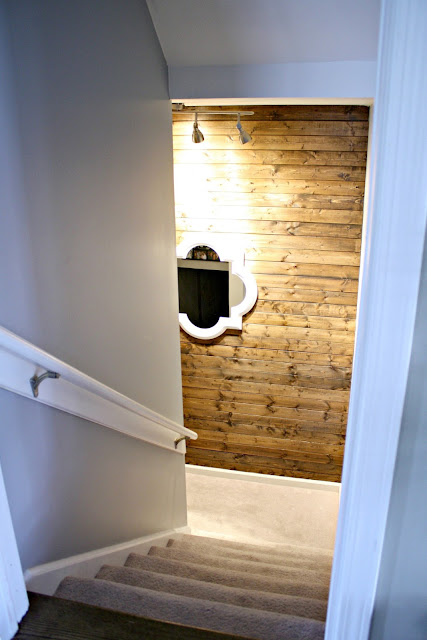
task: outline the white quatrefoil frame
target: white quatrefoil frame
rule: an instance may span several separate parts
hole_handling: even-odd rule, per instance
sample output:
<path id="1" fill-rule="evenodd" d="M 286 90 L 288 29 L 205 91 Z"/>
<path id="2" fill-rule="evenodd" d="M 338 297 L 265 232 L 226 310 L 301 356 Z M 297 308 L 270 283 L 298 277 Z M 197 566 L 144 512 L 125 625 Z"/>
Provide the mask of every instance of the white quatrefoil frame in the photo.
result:
<path id="1" fill-rule="evenodd" d="M 221 335 L 228 329 L 242 330 L 242 317 L 252 309 L 257 300 L 258 293 L 256 281 L 253 275 L 244 265 L 244 251 L 235 245 L 235 239 L 228 241 L 216 234 L 192 234 L 188 233 L 185 238 L 177 247 L 177 258 L 185 259 L 191 249 L 200 245 L 210 247 L 218 254 L 220 261 L 229 262 L 231 273 L 237 276 L 243 281 L 245 288 L 245 296 L 241 303 L 230 308 L 230 317 L 220 317 L 217 323 L 209 328 L 200 328 L 193 324 L 186 313 L 179 313 L 179 324 L 184 331 L 193 337 L 204 340 L 211 340 Z"/>

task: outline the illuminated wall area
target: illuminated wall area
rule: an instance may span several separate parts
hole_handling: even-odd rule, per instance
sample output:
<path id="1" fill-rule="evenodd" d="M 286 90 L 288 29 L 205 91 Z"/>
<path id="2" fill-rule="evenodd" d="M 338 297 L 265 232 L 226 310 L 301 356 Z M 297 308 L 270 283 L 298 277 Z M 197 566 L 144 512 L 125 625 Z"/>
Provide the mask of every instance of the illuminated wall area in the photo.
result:
<path id="1" fill-rule="evenodd" d="M 199 107 L 199 126 L 205 138 L 199 145 L 192 142 L 194 106 L 174 114 L 174 155 L 177 243 L 193 232 L 218 234 L 244 248 L 245 263 L 258 281 L 258 302 L 243 319 L 243 331 L 230 331 L 206 343 L 181 332 L 181 343 L 185 425 L 198 432 L 199 438 L 188 445 L 187 463 L 279 475 L 336 481 L 341 478 L 353 353 L 360 252 L 369 113 L 368 107 L 329 106 Z M 239 140 L 235 117 L 202 115 L 207 110 L 253 110 L 255 115 L 242 117 L 242 124 L 253 140 L 243 145 Z"/>

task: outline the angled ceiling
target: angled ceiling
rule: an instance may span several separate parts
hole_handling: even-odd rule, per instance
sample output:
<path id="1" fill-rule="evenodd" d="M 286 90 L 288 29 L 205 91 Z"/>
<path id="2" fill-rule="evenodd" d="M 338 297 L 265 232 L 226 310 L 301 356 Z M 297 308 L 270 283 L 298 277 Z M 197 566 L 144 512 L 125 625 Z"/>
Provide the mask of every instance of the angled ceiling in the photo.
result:
<path id="1" fill-rule="evenodd" d="M 362 61 L 376 59 L 380 5 L 381 0 L 146 0 L 168 65 L 172 67 L 183 66 L 265 64 L 298 62 Z"/>

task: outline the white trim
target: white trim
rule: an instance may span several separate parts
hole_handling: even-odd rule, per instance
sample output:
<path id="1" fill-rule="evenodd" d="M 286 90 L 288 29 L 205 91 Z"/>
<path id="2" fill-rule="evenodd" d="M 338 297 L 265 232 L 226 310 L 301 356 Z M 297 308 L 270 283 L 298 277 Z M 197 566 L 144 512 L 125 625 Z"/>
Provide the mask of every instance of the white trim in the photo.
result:
<path id="1" fill-rule="evenodd" d="M 175 98 L 171 99 L 171 103 L 184 102 L 185 106 L 233 106 L 258 105 L 262 106 L 277 105 L 294 105 L 298 106 L 309 105 L 329 105 L 333 106 L 337 105 L 352 106 L 371 106 L 374 102 L 374 98 L 299 98 L 267 97 L 261 97 L 251 98 L 244 97 L 240 98 L 204 98 L 196 99 L 192 98 L 179 100 Z"/>
<path id="2" fill-rule="evenodd" d="M 197 439 L 196 433 L 161 415 L 99 382 L 19 337 L 4 328 L 0 327 L 0 387 L 31 399 L 104 426 L 149 443 L 181 454 L 185 453 L 185 441 L 181 442 L 176 450 L 174 444 L 177 434 Z M 60 378 L 44 380 L 40 385 L 38 398 L 33 397 L 29 381 L 35 373 L 41 374 L 45 370 L 52 370 L 60 374 Z"/>
<path id="3" fill-rule="evenodd" d="M 427 58 L 427 42 L 425 36 L 425 1 L 383 0 L 382 10 L 377 89 L 374 118 L 371 179 L 360 291 L 355 353 L 342 484 L 342 496 L 330 593 L 325 640 L 367 640 L 369 636 L 384 539 L 411 354 L 426 225 L 427 192 L 425 177 L 427 173 L 427 134 L 424 111 L 427 98 L 424 63 Z"/>
<path id="4" fill-rule="evenodd" d="M 242 330 L 242 317 L 252 309 L 256 302 L 258 294 L 256 281 L 253 275 L 244 265 L 244 252 L 239 247 L 239 239 L 226 240 L 220 234 L 186 233 L 185 238 L 177 247 L 177 258 L 185 259 L 189 251 L 197 245 L 206 245 L 215 250 L 221 261 L 230 262 L 230 273 L 237 276 L 243 281 L 245 288 L 245 296 L 241 303 L 230 308 L 230 317 L 220 317 L 217 323 L 209 328 L 201 328 L 196 326 L 191 322 L 186 313 L 179 313 L 179 323 L 184 331 L 195 338 L 210 340 L 219 336 L 228 329 Z"/>
<path id="5" fill-rule="evenodd" d="M 263 474 L 218 468 L 208 467 L 186 464 L 186 474 L 198 475 L 233 480 L 237 480 L 280 486 L 285 486 L 304 489 L 330 491 L 336 493 L 340 493 L 340 483 L 282 476 L 274 476 Z"/>
<path id="6" fill-rule="evenodd" d="M 0 588 L 0 640 L 8 640 L 13 637 L 18 628 L 18 623 L 28 609 L 28 600 L 16 542 L 2 472 L 0 467 Z"/>
<path id="7" fill-rule="evenodd" d="M 128 555 L 132 553 L 146 554 L 152 545 L 161 546 L 166 546 L 167 541 L 171 538 L 176 538 L 181 534 L 190 532 L 190 527 L 184 527 L 167 530 L 158 533 L 146 535 L 136 539 L 61 559 L 53 562 L 47 563 L 30 568 L 25 571 L 25 581 L 28 590 L 48 595 L 52 595 L 63 578 L 67 576 L 92 578 L 104 564 L 123 565 Z"/>

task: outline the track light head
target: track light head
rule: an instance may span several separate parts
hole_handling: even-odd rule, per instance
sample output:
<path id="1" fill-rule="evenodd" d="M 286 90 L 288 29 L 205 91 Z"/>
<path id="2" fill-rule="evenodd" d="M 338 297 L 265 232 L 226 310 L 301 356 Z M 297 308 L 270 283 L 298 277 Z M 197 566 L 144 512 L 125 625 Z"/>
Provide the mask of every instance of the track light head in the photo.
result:
<path id="1" fill-rule="evenodd" d="M 195 114 L 195 119 L 193 125 L 192 139 L 193 143 L 199 143 L 203 142 L 204 138 L 204 137 L 198 126 L 197 111 Z"/>
<path id="2" fill-rule="evenodd" d="M 250 135 L 242 128 L 240 120 L 240 113 L 238 113 L 238 120 L 236 126 L 239 131 L 239 138 L 241 143 L 244 144 L 251 141 L 252 139 Z"/>

